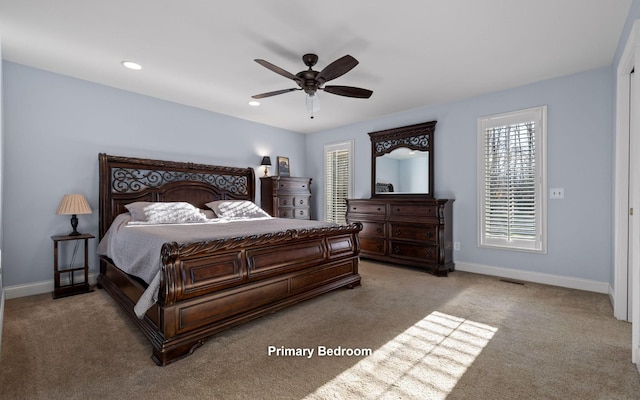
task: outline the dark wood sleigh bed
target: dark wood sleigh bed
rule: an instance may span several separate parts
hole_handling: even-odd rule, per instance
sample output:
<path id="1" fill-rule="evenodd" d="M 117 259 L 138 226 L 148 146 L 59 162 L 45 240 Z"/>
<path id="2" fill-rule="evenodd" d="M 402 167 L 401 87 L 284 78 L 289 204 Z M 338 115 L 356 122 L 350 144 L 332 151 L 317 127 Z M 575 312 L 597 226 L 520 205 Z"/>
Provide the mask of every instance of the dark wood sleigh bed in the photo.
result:
<path id="1" fill-rule="evenodd" d="M 141 319 L 135 315 L 134 306 L 145 290 L 144 283 L 120 270 L 109 257 L 101 256 L 98 283 L 131 318 L 153 345 L 152 358 L 158 365 L 164 365 L 190 354 L 215 333 L 341 287 L 353 288 L 360 285 L 358 232 L 363 228 L 358 224 L 287 231 L 185 244 L 169 242 L 162 245 L 159 299 Z M 114 156 L 101 153 L 99 157 L 99 239 L 103 238 L 115 218 L 126 211 L 125 205 L 137 201 L 185 201 L 204 209 L 207 202 L 228 199 L 255 201 L 255 177 L 253 168 L 238 168 Z"/>

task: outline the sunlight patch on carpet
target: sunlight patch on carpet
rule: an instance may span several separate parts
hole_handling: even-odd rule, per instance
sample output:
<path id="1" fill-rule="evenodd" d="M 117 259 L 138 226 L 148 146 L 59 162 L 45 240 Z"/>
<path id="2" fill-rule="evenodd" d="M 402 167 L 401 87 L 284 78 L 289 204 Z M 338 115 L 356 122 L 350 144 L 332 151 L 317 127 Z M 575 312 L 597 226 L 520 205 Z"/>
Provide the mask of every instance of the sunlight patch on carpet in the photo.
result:
<path id="1" fill-rule="evenodd" d="M 494 327 L 436 311 L 415 324 L 378 349 L 372 354 L 321 387 L 307 397 L 308 399 L 319 398 L 351 398 L 384 399 L 413 398 L 445 399 L 497 331 Z"/>

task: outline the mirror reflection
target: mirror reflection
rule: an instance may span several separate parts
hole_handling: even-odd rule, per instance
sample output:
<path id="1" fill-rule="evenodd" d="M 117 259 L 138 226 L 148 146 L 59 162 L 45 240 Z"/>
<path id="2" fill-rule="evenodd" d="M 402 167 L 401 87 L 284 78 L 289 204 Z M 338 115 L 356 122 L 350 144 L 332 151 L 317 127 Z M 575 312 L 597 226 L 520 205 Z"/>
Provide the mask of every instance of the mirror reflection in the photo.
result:
<path id="1" fill-rule="evenodd" d="M 429 151 L 422 151 L 412 150 L 408 148 L 397 148 L 389 153 L 376 157 L 375 164 L 375 170 L 376 182 L 375 193 L 383 195 L 388 194 L 429 194 Z"/>

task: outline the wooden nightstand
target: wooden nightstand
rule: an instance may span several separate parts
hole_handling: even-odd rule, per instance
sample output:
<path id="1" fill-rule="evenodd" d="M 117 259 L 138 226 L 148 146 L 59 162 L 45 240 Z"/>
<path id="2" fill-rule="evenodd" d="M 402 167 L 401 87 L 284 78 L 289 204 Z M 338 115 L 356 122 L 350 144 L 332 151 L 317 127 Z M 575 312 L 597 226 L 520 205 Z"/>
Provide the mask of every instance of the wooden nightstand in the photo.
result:
<path id="1" fill-rule="evenodd" d="M 96 238 L 90 234 L 82 234 L 77 236 L 61 235 L 51 236 L 54 244 L 54 290 L 53 297 L 58 298 L 92 291 L 88 281 L 88 240 Z M 82 266 L 78 267 L 69 266 L 67 269 L 60 269 L 59 262 L 59 255 L 58 250 L 59 242 L 69 242 L 73 241 L 75 245 L 79 240 L 84 240 L 84 262 Z M 61 285 L 61 275 L 68 274 L 68 284 Z M 80 278 L 78 272 L 83 271 L 83 281 L 77 283 L 75 278 Z"/>

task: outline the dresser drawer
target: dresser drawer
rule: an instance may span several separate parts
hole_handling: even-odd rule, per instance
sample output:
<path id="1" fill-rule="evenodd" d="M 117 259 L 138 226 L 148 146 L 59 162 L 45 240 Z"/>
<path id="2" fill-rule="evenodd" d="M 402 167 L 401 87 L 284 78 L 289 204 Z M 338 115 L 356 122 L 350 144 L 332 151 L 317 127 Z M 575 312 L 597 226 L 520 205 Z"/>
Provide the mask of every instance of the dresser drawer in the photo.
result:
<path id="1" fill-rule="evenodd" d="M 359 221 L 362 223 L 363 227 L 362 231 L 358 234 L 361 236 L 365 235 L 368 236 L 374 236 L 385 237 L 385 222 L 379 222 Z"/>
<path id="2" fill-rule="evenodd" d="M 437 242 L 438 238 L 438 225 L 424 224 L 407 224 L 391 222 L 389 226 L 389 237 L 393 239 L 398 239 L 418 241 L 428 243 Z"/>
<path id="3" fill-rule="evenodd" d="M 381 238 L 366 237 L 360 236 L 359 239 L 360 241 L 361 253 L 370 253 L 378 255 L 385 255 L 385 240 Z"/>
<path id="4" fill-rule="evenodd" d="M 433 263 L 437 263 L 438 257 L 438 245 L 432 245 L 408 242 L 394 240 L 390 240 L 390 252 L 393 257 L 404 258 L 423 262 L 431 264 Z"/>
<path id="5" fill-rule="evenodd" d="M 280 196 L 278 199 L 278 207 L 308 207 L 310 202 L 308 196 Z"/>
<path id="6" fill-rule="evenodd" d="M 288 192 L 297 193 L 309 193 L 309 184 L 307 180 L 286 180 L 284 181 L 277 181 L 277 189 L 278 193 Z"/>
<path id="7" fill-rule="evenodd" d="M 277 198 L 278 204 L 278 206 L 281 207 L 292 207 L 294 203 L 294 197 L 292 196 L 281 196 Z"/>
<path id="8" fill-rule="evenodd" d="M 438 205 L 416 204 L 391 204 L 390 209 L 390 215 L 393 217 L 437 217 L 438 213 L 437 214 Z"/>
<path id="9" fill-rule="evenodd" d="M 297 207 L 308 207 L 310 202 L 310 197 L 306 196 L 295 196 L 294 199 L 294 205 Z"/>
<path id="10" fill-rule="evenodd" d="M 308 219 L 310 218 L 309 209 L 307 208 L 295 208 L 294 210 L 294 214 L 296 219 Z"/>
<path id="11" fill-rule="evenodd" d="M 293 208 L 279 208 L 277 217 L 282 218 L 295 218 L 295 212 L 294 214 L 295 209 Z"/>
<path id="12" fill-rule="evenodd" d="M 361 203 L 349 204 L 348 213 L 368 214 L 384 216 L 385 214 L 385 204 L 381 203 L 372 203 L 366 202 L 368 203 Z"/>
<path id="13" fill-rule="evenodd" d="M 290 207 L 292 208 L 278 208 L 278 217 L 283 218 L 309 219 L 309 208 L 296 208 Z"/>

